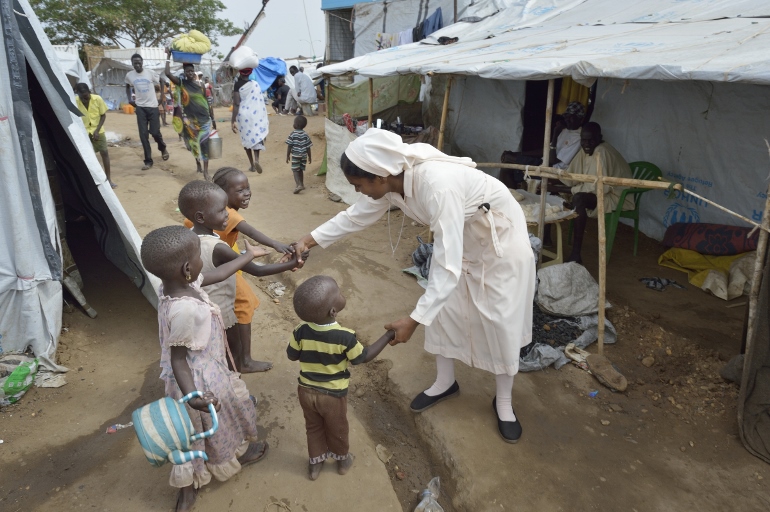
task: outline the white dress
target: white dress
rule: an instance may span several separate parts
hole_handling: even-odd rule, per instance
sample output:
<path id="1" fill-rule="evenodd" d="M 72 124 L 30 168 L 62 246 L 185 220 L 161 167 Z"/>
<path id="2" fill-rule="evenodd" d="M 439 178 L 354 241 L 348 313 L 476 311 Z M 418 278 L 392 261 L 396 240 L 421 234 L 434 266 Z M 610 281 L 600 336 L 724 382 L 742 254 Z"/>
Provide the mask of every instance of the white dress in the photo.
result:
<path id="1" fill-rule="evenodd" d="M 409 316 L 426 327 L 425 350 L 498 374 L 514 375 L 518 370 L 520 348 L 530 343 L 532 331 L 532 313 L 536 273 L 524 215 L 519 205 L 502 183 L 477 169 L 460 164 L 427 161 L 405 171 L 404 182 L 405 197 L 391 193 L 378 200 L 364 196 L 356 203 L 310 233 L 320 246 L 325 247 L 348 234 L 359 231 L 373 224 L 387 212 L 391 203 L 402 209 L 407 216 L 429 226 L 434 233 L 434 250 L 427 289 Z M 492 213 L 486 214 L 479 207 L 483 203 L 490 203 Z M 496 238 L 492 233 L 491 219 L 494 223 Z"/>
<path id="2" fill-rule="evenodd" d="M 241 86 L 238 91 L 240 96 L 240 104 L 238 114 L 236 118 L 239 133 L 242 145 L 245 149 L 260 150 L 265 150 L 264 141 L 269 133 L 269 122 L 263 94 L 259 85 L 256 81 L 250 80 Z"/>

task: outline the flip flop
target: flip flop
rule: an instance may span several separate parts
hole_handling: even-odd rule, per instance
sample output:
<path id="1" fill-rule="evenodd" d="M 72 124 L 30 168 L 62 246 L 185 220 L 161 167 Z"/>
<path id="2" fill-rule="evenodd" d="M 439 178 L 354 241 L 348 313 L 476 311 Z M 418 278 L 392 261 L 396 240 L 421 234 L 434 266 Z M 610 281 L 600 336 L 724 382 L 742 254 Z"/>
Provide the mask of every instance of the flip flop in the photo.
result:
<path id="1" fill-rule="evenodd" d="M 164 150 L 162 153 L 162 158 L 165 162 L 166 161 L 168 160 L 170 156 L 167 150 Z"/>
<path id="2" fill-rule="evenodd" d="M 263 170 L 261 166 L 258 162 L 256 162 L 254 163 L 254 167 L 255 171 L 259 174 L 262 174 Z"/>

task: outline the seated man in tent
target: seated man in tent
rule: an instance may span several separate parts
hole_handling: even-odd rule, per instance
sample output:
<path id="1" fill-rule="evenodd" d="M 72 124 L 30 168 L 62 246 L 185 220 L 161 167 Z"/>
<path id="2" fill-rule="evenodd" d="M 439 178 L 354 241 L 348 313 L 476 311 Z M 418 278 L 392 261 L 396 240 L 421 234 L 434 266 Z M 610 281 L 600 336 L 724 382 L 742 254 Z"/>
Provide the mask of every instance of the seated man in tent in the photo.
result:
<path id="1" fill-rule="evenodd" d="M 294 78 L 295 86 L 290 91 L 286 101 L 285 108 L 288 112 L 292 113 L 308 115 L 314 115 L 311 105 L 318 102 L 317 98 L 315 86 L 309 76 L 300 71 L 295 65 L 289 68 L 290 73 Z"/>
<path id="2" fill-rule="evenodd" d="M 632 178 L 633 176 L 629 165 L 620 153 L 608 143 L 603 141 L 600 124 L 591 122 L 582 127 L 580 144 L 582 149 L 573 159 L 566 172 L 573 174 L 597 175 L 597 169 L 600 164 L 602 176 L 625 178 Z M 574 221 L 574 234 L 572 252 L 566 261 L 574 261 L 582 264 L 581 249 L 588 216 L 595 217 L 597 205 L 596 184 L 580 182 L 562 179 L 563 184 L 570 186 L 573 195 L 572 204 L 578 216 Z M 620 195 L 625 187 L 604 185 L 604 207 L 606 213 L 613 212 L 618 206 Z M 629 210 L 634 208 L 633 198 L 629 195 L 622 206 L 622 210 Z"/>
<path id="3" fill-rule="evenodd" d="M 562 120 L 556 123 L 551 141 L 549 162 L 552 167 L 566 169 L 580 149 L 580 129 L 584 122 L 586 114 L 586 108 L 582 103 L 575 101 L 569 104 L 562 116 Z M 511 163 L 538 166 L 542 164 L 542 152 L 529 153 L 504 151 L 500 163 Z M 501 169 L 501 180 L 510 188 L 518 188 L 523 181 L 524 172 L 519 170 Z"/>

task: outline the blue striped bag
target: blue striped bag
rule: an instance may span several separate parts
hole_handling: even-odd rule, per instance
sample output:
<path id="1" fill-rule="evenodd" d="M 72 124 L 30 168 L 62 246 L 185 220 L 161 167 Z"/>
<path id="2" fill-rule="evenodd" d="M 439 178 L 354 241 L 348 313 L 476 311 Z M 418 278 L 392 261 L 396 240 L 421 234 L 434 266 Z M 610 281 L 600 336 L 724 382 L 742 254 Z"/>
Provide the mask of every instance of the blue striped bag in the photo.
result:
<path id="1" fill-rule="evenodd" d="M 210 437 L 218 430 L 218 419 L 213 405 L 209 403 L 209 411 L 212 417 L 213 425 L 211 429 L 201 433 L 194 433 L 192 423 L 184 404 L 192 398 L 204 396 L 200 391 L 195 391 L 178 400 L 166 397 L 135 410 L 132 415 L 133 425 L 138 438 L 148 462 L 156 467 L 162 466 L 167 462 L 174 464 L 182 464 L 198 458 L 208 461 L 206 453 L 198 450 L 190 450 L 193 441 Z"/>

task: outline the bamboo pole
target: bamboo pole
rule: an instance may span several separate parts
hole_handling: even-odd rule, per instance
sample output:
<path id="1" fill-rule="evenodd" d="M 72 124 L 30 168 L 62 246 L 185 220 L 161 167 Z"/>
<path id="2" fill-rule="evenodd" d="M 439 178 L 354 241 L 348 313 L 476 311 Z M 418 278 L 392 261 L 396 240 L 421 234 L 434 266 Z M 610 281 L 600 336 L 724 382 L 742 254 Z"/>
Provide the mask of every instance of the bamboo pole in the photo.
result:
<path id="1" fill-rule="evenodd" d="M 606 231 L 605 218 L 604 195 L 604 180 L 601 160 L 597 160 L 597 179 L 596 186 L 598 229 L 599 259 L 599 271 L 598 280 L 599 288 L 598 311 L 598 354 L 603 356 L 604 344 L 605 325 L 606 267 L 607 262 L 606 255 Z"/>
<path id="2" fill-rule="evenodd" d="M 551 126 L 553 110 L 554 90 L 554 79 L 549 79 L 548 85 L 547 101 L 545 115 L 545 123 L 542 164 L 543 167 L 548 167 L 550 158 Z M 548 184 L 548 178 L 542 175 L 540 187 L 540 209 L 538 222 L 537 235 L 540 240 L 543 240 L 546 227 L 545 222 L 546 201 Z M 542 261 L 542 250 L 538 255 L 538 268 Z"/>
<path id="3" fill-rule="evenodd" d="M 439 133 L 437 147 L 438 151 L 443 151 L 444 137 L 448 108 L 449 98 L 451 90 L 452 85 L 453 77 L 450 76 L 447 81 L 443 102 Z"/>
<path id="4" fill-rule="evenodd" d="M 326 118 L 331 120 L 331 108 L 332 104 L 331 97 L 331 86 L 330 75 L 324 75 L 324 79 L 326 84 L 326 88 L 324 92 L 325 93 L 326 111 Z"/>
<path id="5" fill-rule="evenodd" d="M 603 180 L 605 184 L 615 186 L 638 187 L 652 189 L 666 190 L 672 188 L 697 198 L 759 229 L 770 231 L 770 228 L 766 228 L 742 215 L 722 206 L 711 200 L 684 188 L 681 184 L 662 181 L 653 181 L 612 177 L 605 177 Z M 503 168 L 525 170 L 531 175 L 538 176 L 546 176 L 550 178 L 565 179 L 580 182 L 594 182 L 598 180 L 593 176 L 588 176 L 580 174 L 571 174 L 555 168 L 539 166 L 527 166 L 518 164 L 492 163 L 476 163 L 477 168 Z"/>
<path id="6" fill-rule="evenodd" d="M 763 214 L 761 231 L 759 235 L 750 293 L 749 298 L 745 353 L 738 404 L 744 404 L 748 390 L 749 371 L 751 367 L 751 354 L 753 339 L 756 334 L 758 296 L 761 287 L 768 243 L 768 230 L 770 226 L 770 185 L 767 191 L 767 198 Z M 743 426 L 743 416 L 744 410 L 743 406 L 739 406 L 738 413 L 739 432 L 745 445 L 745 436 Z"/>
<path id="7" fill-rule="evenodd" d="M 373 127 L 373 101 L 374 97 L 373 78 L 368 79 L 369 90 L 369 94 L 368 117 L 368 124 L 370 128 Z"/>

